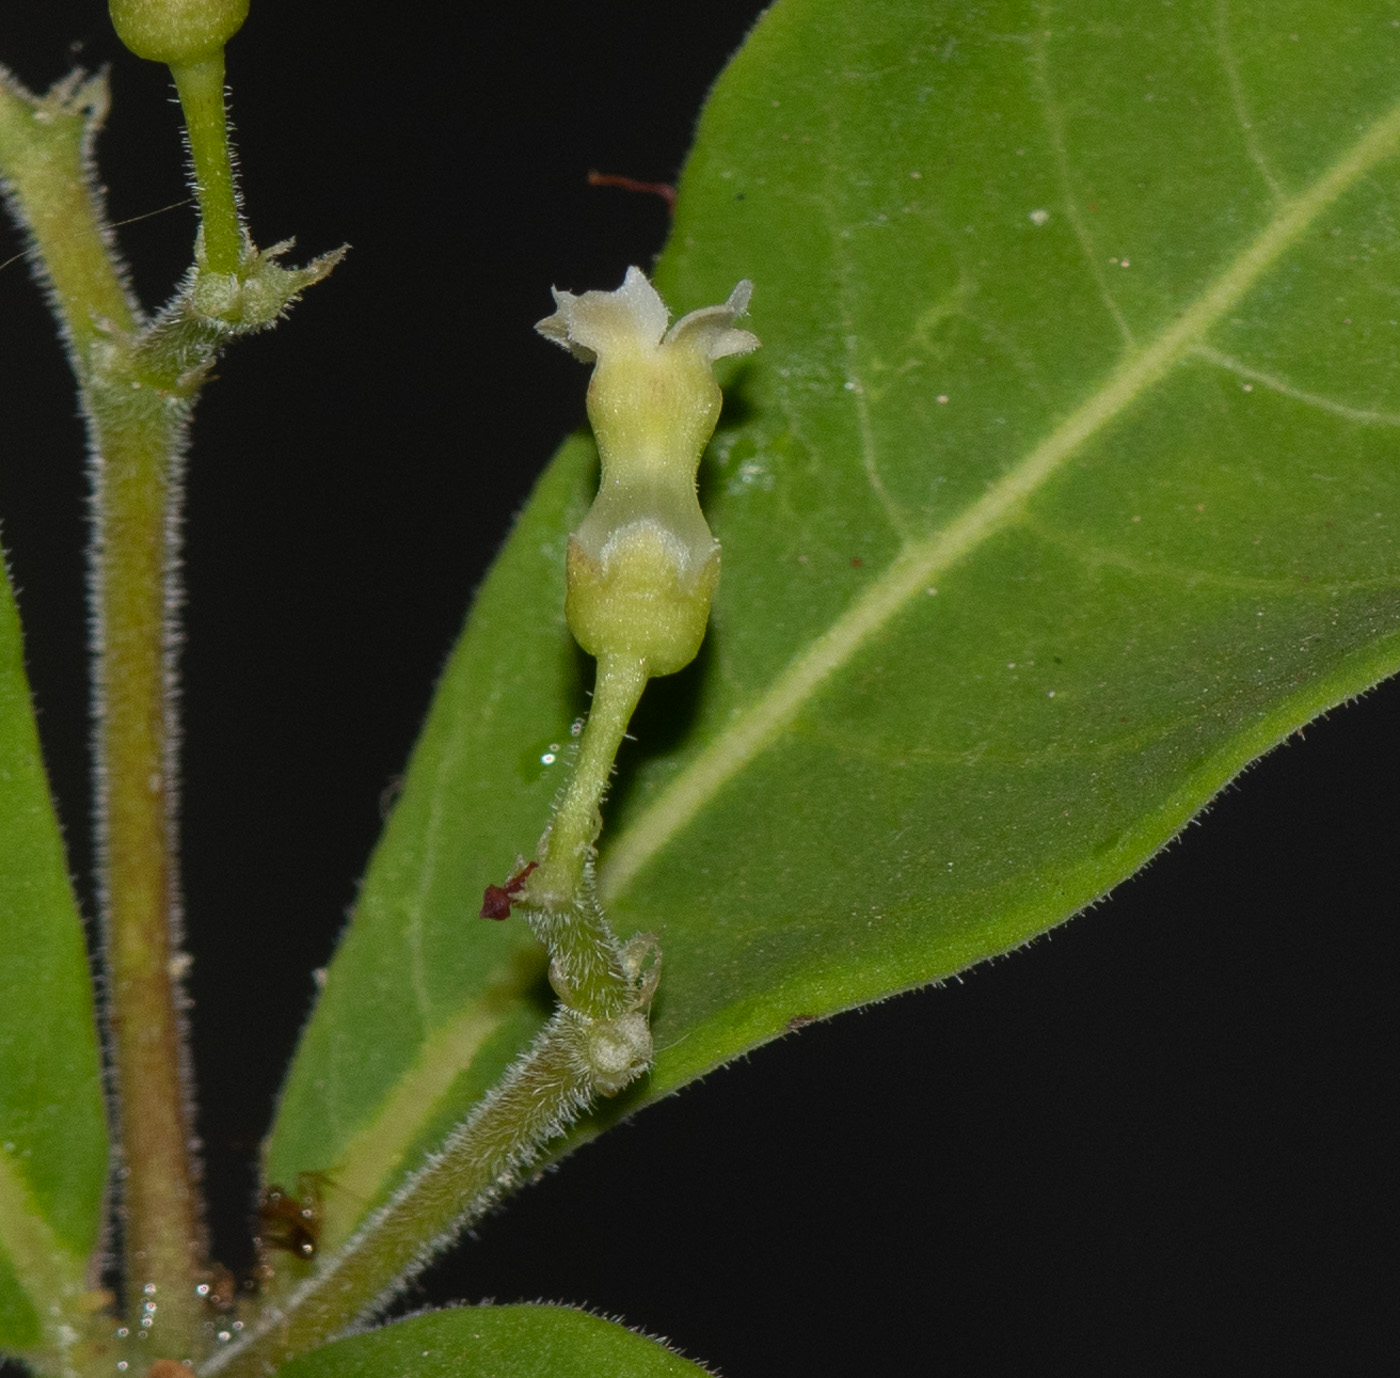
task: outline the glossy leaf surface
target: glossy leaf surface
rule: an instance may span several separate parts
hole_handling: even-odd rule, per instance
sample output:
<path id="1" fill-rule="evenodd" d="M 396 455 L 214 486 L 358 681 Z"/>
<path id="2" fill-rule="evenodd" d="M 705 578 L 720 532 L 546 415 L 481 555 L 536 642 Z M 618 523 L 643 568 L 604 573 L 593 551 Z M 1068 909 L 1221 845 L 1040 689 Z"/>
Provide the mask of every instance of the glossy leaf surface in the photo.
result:
<path id="1" fill-rule="evenodd" d="M 20 624 L 7 578 L 0 577 L 0 1349 L 18 1352 L 56 1349 L 63 1342 L 43 1317 L 56 1326 L 86 1282 L 88 1260 L 98 1242 L 107 1172 L 107 1143 L 90 980 L 82 927 L 68 879 L 65 855 L 44 772 L 24 669 Z"/>
<path id="2" fill-rule="evenodd" d="M 764 348 L 729 372 L 728 405 L 700 483 L 725 564 L 710 637 L 697 665 L 648 691 L 609 806 L 602 881 L 617 927 L 657 933 L 666 961 L 655 1013 L 658 1065 L 627 1109 L 804 1020 L 951 974 L 1059 923 L 1138 868 L 1255 755 L 1400 665 L 1400 258 L 1395 188 L 1400 166 L 1400 17 L 1390 3 L 1180 3 L 1132 13 L 1106 1 L 1055 5 L 780 0 L 722 78 L 702 121 L 658 283 L 676 313 L 721 300 L 741 276 L 756 281 L 751 323 Z M 268 1155 L 271 1177 L 340 1164 L 327 1227 L 340 1234 L 493 1076 L 543 1017 L 548 992 L 523 926 L 477 921 L 480 892 L 534 848 L 589 674 L 562 630 L 562 538 L 585 510 L 596 465 L 590 443 L 574 440 L 558 456 L 479 596 L 291 1078 Z"/>
<path id="3" fill-rule="evenodd" d="M 696 1378 L 708 1371 L 680 1357 L 661 1343 L 635 1333 L 618 1324 L 568 1307 L 541 1305 L 460 1308 L 423 1315 L 342 1340 L 285 1365 L 278 1372 L 286 1378 L 385 1378 L 412 1373 L 417 1378 L 594 1378 L 605 1373 L 612 1378 Z"/>

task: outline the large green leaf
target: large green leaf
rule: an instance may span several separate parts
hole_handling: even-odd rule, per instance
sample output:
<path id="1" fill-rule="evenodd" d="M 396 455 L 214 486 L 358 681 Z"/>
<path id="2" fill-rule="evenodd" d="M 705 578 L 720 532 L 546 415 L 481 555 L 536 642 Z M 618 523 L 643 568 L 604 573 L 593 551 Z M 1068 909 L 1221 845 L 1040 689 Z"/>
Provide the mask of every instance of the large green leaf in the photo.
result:
<path id="1" fill-rule="evenodd" d="M 731 374 L 728 409 L 701 483 L 726 564 L 710 639 L 696 667 L 648 691 L 608 814 L 602 882 L 618 928 L 656 932 L 666 959 L 655 1015 L 658 1064 L 627 1109 L 802 1021 L 950 974 L 1060 922 L 1137 869 L 1246 763 L 1308 719 L 1400 666 L 1400 249 L 1393 190 L 1400 165 L 1400 13 L 1392 2 L 984 4 L 779 0 L 731 66 L 705 112 L 658 283 L 678 312 L 722 299 L 741 275 L 756 281 L 752 322 L 765 347 Z M 335 1167 L 327 1230 L 340 1235 L 489 1080 L 543 1018 L 541 963 L 520 926 L 474 919 L 483 885 L 505 877 L 540 832 L 587 679 L 561 620 L 563 535 L 584 511 L 596 466 L 590 444 L 571 441 L 545 477 L 472 612 L 287 1087 L 267 1158 L 273 1178 Z"/>
<path id="2" fill-rule="evenodd" d="M 708 1371 L 684 1359 L 661 1343 L 629 1330 L 618 1324 L 569 1307 L 549 1305 L 474 1306 L 429 1313 L 341 1340 L 304 1356 L 277 1370 L 285 1378 L 391 1378 L 412 1373 L 417 1378 L 599 1378 L 699 1378 Z"/>
<path id="3" fill-rule="evenodd" d="M 286 1378 L 391 1378 L 412 1373 L 417 1378 L 600 1378 L 699 1378 L 708 1371 L 680 1357 L 662 1343 L 630 1331 L 621 1325 L 571 1308 L 549 1304 L 470 1307 L 429 1313 L 339 1341 L 301 1357 L 277 1371 Z"/>
<path id="4" fill-rule="evenodd" d="M 39 749 L 24 669 L 19 619 L 7 577 L 0 568 L 0 1349 L 56 1355 L 78 1337 L 72 1321 L 83 1309 L 79 1298 L 89 1284 L 89 1261 L 99 1241 L 107 1168 L 107 1140 L 87 954 Z"/>

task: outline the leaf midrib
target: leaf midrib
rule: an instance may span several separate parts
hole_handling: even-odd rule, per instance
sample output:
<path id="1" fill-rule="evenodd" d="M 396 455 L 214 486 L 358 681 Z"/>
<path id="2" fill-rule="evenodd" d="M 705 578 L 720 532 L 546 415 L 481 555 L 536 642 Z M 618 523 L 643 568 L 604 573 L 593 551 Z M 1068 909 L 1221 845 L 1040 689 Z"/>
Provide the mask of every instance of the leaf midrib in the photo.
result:
<path id="1" fill-rule="evenodd" d="M 1302 193 L 1282 203 L 1273 218 L 1189 307 L 1145 346 L 1127 353 L 1098 389 L 1030 453 L 940 531 L 921 540 L 908 542 L 878 579 L 806 651 L 796 656 L 753 704 L 734 718 L 658 795 L 607 851 L 601 874 L 604 901 L 614 903 L 649 863 L 735 775 L 769 746 L 828 677 L 848 661 L 908 603 L 924 595 L 930 581 L 957 564 L 1016 519 L 1022 505 L 1086 443 L 1165 376 L 1343 193 L 1390 155 L 1400 137 L 1400 106 L 1398 102 Z"/>

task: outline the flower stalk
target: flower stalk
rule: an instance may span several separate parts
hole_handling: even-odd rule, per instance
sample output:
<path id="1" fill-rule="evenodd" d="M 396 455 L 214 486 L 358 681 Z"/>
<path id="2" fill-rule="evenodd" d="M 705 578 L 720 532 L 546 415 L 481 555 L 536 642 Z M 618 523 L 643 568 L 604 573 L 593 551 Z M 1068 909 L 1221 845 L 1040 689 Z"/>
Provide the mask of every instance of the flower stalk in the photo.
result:
<path id="1" fill-rule="evenodd" d="M 239 213 L 224 94 L 225 60 L 221 49 L 213 55 L 193 62 L 172 65 L 171 71 L 185 118 L 201 220 L 201 247 L 204 266 L 214 273 L 232 274 L 238 271 L 244 259 L 245 234 Z"/>
<path id="2" fill-rule="evenodd" d="M 603 799 L 617 752 L 648 678 L 674 673 L 693 661 L 703 639 L 720 566 L 720 551 L 698 504 L 697 467 L 718 419 L 723 397 L 711 370 L 715 359 L 756 349 L 758 339 L 733 324 L 747 307 L 752 285 L 742 281 L 724 304 L 690 313 L 667 331 L 668 309 L 645 275 L 634 266 L 616 292 L 554 293 L 557 310 L 536 329 L 593 367 L 587 405 L 600 455 L 600 492 L 568 545 L 566 617 L 576 640 L 597 662 L 595 693 L 575 770 L 536 852 L 536 864 L 518 895 L 533 929 L 550 950 L 552 982 L 563 1004 L 592 1016 L 607 1017 L 636 1004 L 636 988 L 596 898 L 594 859 Z"/>
<path id="3" fill-rule="evenodd" d="M 618 750 L 649 677 L 682 669 L 698 651 L 718 573 L 718 548 L 699 509 L 694 476 L 722 402 L 710 368 L 713 359 L 757 347 L 757 339 L 732 325 L 748 301 L 748 284 L 742 284 L 724 305 L 692 313 L 667 332 L 667 308 L 639 270 L 632 269 L 618 292 L 555 295 L 559 311 L 538 326 L 543 334 L 596 365 L 588 402 L 602 461 L 600 495 L 569 545 L 567 615 L 576 638 L 599 662 L 593 701 L 574 768 L 532 862 L 506 884 L 488 887 L 481 916 L 502 920 L 517 903 L 550 955 L 550 978 L 560 1003 L 535 1041 L 422 1166 L 341 1245 L 318 1258 L 304 1277 L 278 1276 L 259 1323 L 204 1365 L 210 1378 L 257 1378 L 366 1319 L 458 1233 L 480 1218 L 598 1097 L 615 1095 L 647 1071 L 653 1055 L 648 1015 L 660 973 L 658 946 L 649 934 L 619 940 L 597 899 L 594 866 L 603 800 Z"/>

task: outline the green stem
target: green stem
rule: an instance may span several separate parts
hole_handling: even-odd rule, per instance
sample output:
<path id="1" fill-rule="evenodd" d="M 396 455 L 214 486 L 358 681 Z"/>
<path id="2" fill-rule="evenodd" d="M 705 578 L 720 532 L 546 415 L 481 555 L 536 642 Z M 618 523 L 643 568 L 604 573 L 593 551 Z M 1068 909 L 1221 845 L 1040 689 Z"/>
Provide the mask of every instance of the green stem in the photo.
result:
<path id="1" fill-rule="evenodd" d="M 140 313 L 111 254 L 100 202 L 88 174 L 91 161 L 91 143 L 108 109 L 105 78 L 62 82 L 41 98 L 32 95 L 0 69 L 0 174 L 10 193 L 10 204 L 38 252 L 36 267 L 50 291 L 52 308 L 66 340 L 75 373 L 86 370 L 89 350 L 106 332 L 134 332 Z"/>
<path id="2" fill-rule="evenodd" d="M 610 1018 L 629 1000 L 632 990 L 619 943 L 595 898 L 593 876 L 594 844 L 602 827 L 600 808 L 618 751 L 648 678 L 644 661 L 624 656 L 600 657 L 592 703 L 575 768 L 538 853 L 538 865 L 519 897 L 535 932 L 550 950 L 553 982 L 566 1003 L 595 1017 Z"/>
<path id="3" fill-rule="evenodd" d="M 489 1210 L 537 1157 L 542 1146 L 574 1121 L 597 1092 L 586 1055 L 591 1020 L 560 1007 L 528 1051 L 419 1171 L 335 1253 L 320 1262 L 314 1275 L 269 1302 L 260 1321 L 238 1342 L 200 1367 L 205 1378 L 262 1378 L 290 1359 L 329 1341 L 394 1293 L 437 1252 Z"/>
<path id="4" fill-rule="evenodd" d="M 239 214 L 224 95 L 224 56 L 221 48 L 215 55 L 188 64 L 172 65 L 171 70 L 185 117 L 201 217 L 205 266 L 214 273 L 237 273 L 244 257 L 244 232 Z"/>
<path id="5" fill-rule="evenodd" d="M 106 942 L 110 1042 L 121 1131 L 127 1312 L 134 1319 L 155 1301 L 153 1336 L 167 1355 L 187 1358 L 203 1318 L 194 1288 L 206 1265 L 196 1166 L 192 1155 L 193 1121 L 181 1007 L 174 793 L 175 701 L 170 689 L 174 674 L 180 452 L 187 408 L 172 405 L 141 384 L 122 394 L 123 381 L 91 380 L 83 390 L 93 443 L 95 537 L 91 561 L 94 637 L 98 647 L 94 686 L 99 862 Z"/>
<path id="6" fill-rule="evenodd" d="M 600 808 L 616 755 L 648 678 L 644 662 L 630 656 L 600 659 L 593 702 L 573 775 L 538 851 L 538 862 L 519 898 L 551 955 L 551 974 L 562 1003 L 535 1042 L 423 1166 L 344 1244 L 317 1263 L 313 1275 L 299 1282 L 277 1279 L 259 1324 L 238 1343 L 207 1362 L 203 1372 L 230 1378 L 260 1378 L 296 1355 L 324 1343 L 373 1310 L 434 1254 L 491 1208 L 552 1139 L 562 1132 L 600 1095 L 614 1095 L 646 1070 L 653 1054 L 647 1016 L 658 973 L 655 943 L 646 936 L 621 945 L 603 915 L 593 893 L 593 846 L 601 826 Z"/>
<path id="7" fill-rule="evenodd" d="M 96 80 L 79 87 L 68 83 L 37 99 L 12 82 L 0 92 L 0 171 L 34 243 L 76 375 L 89 425 L 93 475 L 92 624 L 95 647 L 95 801 L 101 912 L 108 967 L 107 1018 L 121 1153 L 127 1309 L 133 1323 L 150 1316 L 148 1356 L 192 1357 L 204 1320 L 194 1288 L 203 1267 L 204 1242 L 188 1103 L 176 917 L 172 771 L 176 731 L 171 682 L 178 601 L 175 553 L 179 455 L 189 408 L 189 391 L 137 374 L 134 332 L 140 322 L 114 255 L 91 169 L 91 142 L 105 110 L 105 85 Z"/>

